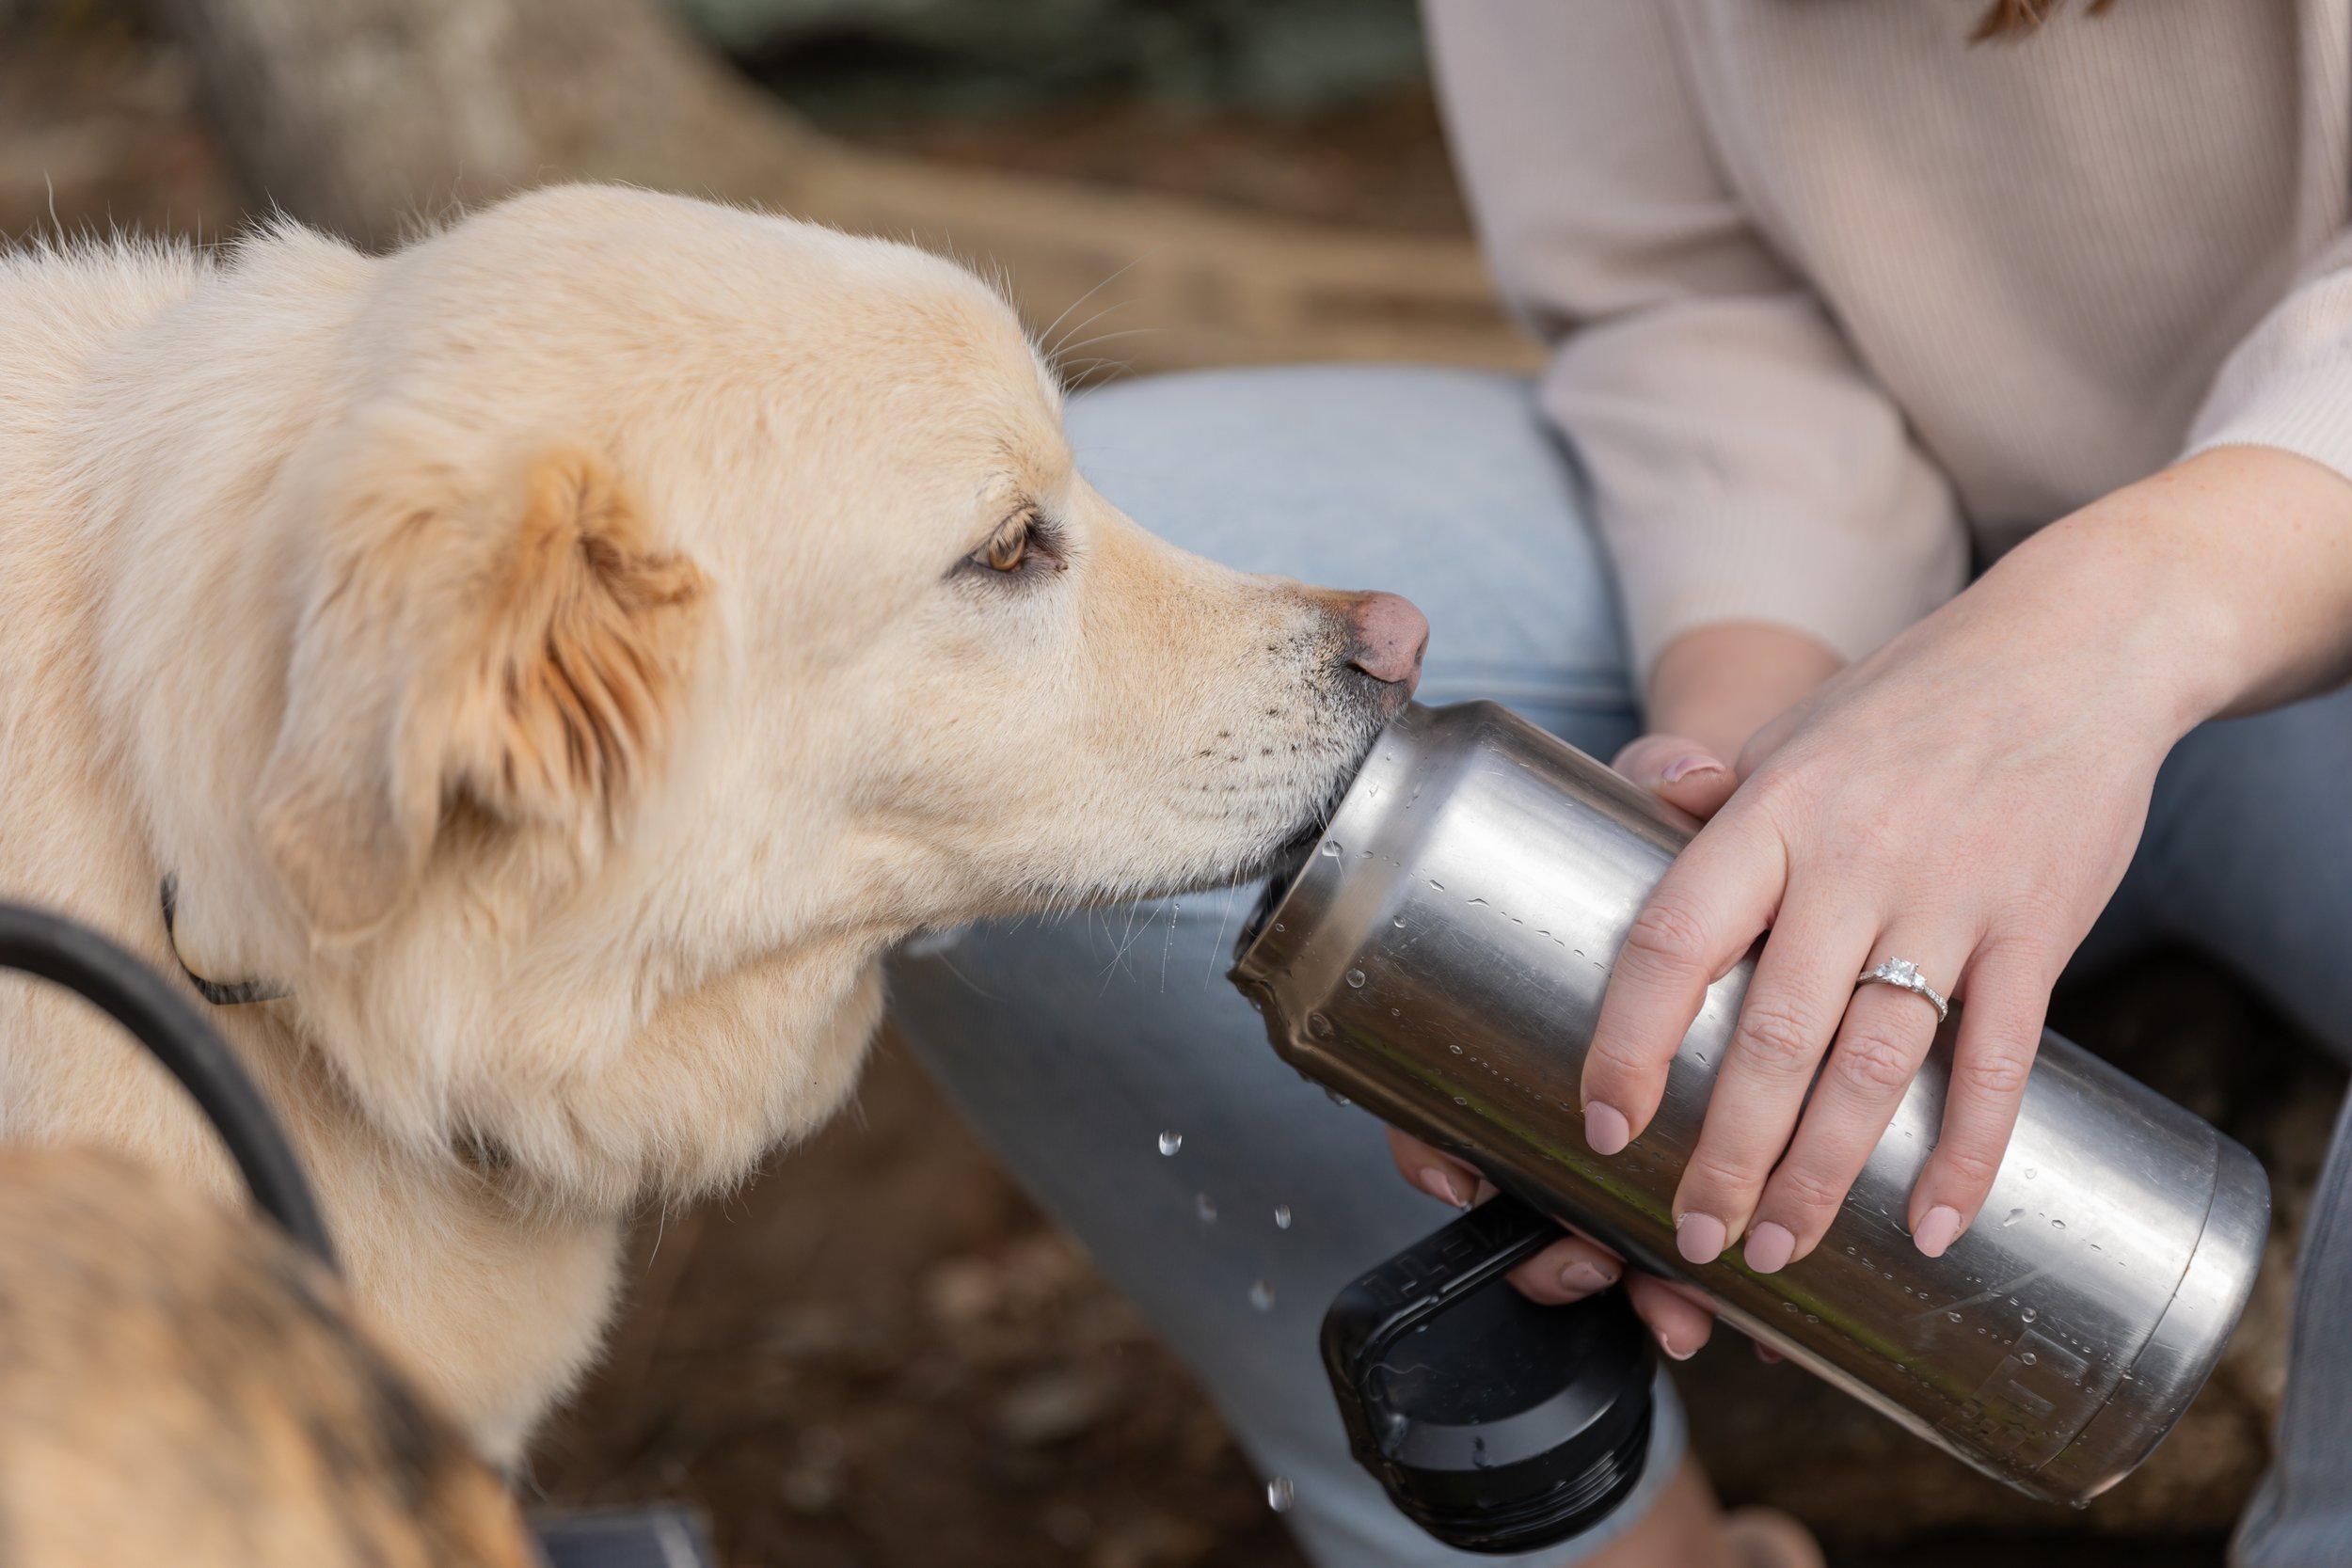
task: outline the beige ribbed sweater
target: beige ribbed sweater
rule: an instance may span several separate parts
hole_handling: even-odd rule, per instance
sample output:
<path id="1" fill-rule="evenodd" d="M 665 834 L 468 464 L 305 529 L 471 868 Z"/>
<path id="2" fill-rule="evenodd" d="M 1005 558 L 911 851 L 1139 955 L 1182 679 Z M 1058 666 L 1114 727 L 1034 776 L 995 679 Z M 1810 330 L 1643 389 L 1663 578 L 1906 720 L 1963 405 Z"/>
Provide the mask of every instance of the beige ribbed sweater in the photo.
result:
<path id="1" fill-rule="evenodd" d="M 1959 590 L 1971 560 L 2192 451 L 2231 442 L 2285 447 L 2352 477 L 2352 0 L 2123 0 L 2095 18 L 2078 1 L 2028 39 L 1969 46 L 1987 0 L 1427 0 L 1440 89 L 1483 241 L 1504 293 L 1552 348 L 1541 398 L 1589 473 L 1597 522 L 1620 576 L 1638 670 L 1681 631 L 1731 619 L 1783 623 L 1856 657 Z"/>

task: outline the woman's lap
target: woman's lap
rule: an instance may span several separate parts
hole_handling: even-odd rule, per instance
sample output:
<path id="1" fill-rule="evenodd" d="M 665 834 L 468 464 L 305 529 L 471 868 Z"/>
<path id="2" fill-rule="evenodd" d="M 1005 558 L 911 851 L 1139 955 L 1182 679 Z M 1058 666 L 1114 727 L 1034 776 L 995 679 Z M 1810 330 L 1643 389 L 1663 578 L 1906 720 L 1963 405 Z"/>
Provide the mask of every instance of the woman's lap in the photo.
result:
<path id="1" fill-rule="evenodd" d="M 1472 1560 L 1438 1548 L 1403 1520 L 1349 1461 L 1314 1347 L 1319 1312 L 1341 1284 L 1446 1217 L 1391 1174 L 1379 1127 L 1361 1112 L 1335 1106 L 1271 1054 L 1260 1021 L 1223 979 L 1231 937 L 1251 894 L 1226 893 L 961 932 L 913 951 L 894 968 L 894 1008 L 918 1053 L 1031 1193 L 1073 1231 L 1204 1381 L 1261 1465 L 1295 1482 L 1299 1534 L 1320 1561 L 1370 1567 Z M 1108 498 L 1176 543 L 1243 568 L 1408 594 L 1433 625 L 1422 701 L 1502 700 L 1588 751 L 1606 755 L 1635 732 L 1609 569 L 1581 517 L 1570 469 L 1540 425 L 1527 386 L 1505 378 L 1437 371 L 1318 368 L 1204 373 L 1121 384 L 1074 402 L 1069 422 L 1082 469 Z M 2229 964 L 2349 1059 L 2352 1049 L 2352 827 L 2338 800 L 2352 767 L 2352 693 L 2202 728 L 2182 743 L 2160 778 L 2142 849 L 2084 955 L 2093 962 L 2162 939 L 2188 941 Z M 2288 1455 L 2252 1518 L 2246 1560 L 2264 1568 L 2301 1568 L 2305 1540 L 2352 1552 L 2352 1515 L 2333 1516 L 2352 1459 L 2352 1359 L 2299 1334 Z M 2332 1246 L 2315 1222 L 2299 1294 L 2307 1302 L 2352 1291 L 2352 1234 Z M 2352 1200 L 2352 1163 L 2332 1160 L 2322 1197 Z M 1653 1481 L 1662 1481 L 1681 1433 L 1675 1418 L 1654 1452 Z M 1162 1131 L 1184 1134 L 1175 1155 L 1158 1152 Z M 1261 1280 L 1273 1294 L 1266 1311 L 1250 1300 Z"/>
<path id="2" fill-rule="evenodd" d="M 2089 948 L 2100 958 L 2164 940 L 2193 945 L 2235 972 L 2339 1057 L 2352 1063 L 2352 816 L 2346 814 L 2344 780 L 2352 777 L 2352 689 L 2253 716 L 2205 724 L 2177 746 L 2159 775 L 2141 847 Z"/>
<path id="3" fill-rule="evenodd" d="M 2177 746 L 2159 776 L 2141 848 L 2090 944 L 2100 956 L 2163 940 L 2191 945 L 2233 970 L 2339 1058 L 2352 1063 L 2352 816 L 2345 812 L 2343 781 L 2352 775 L 2352 691 L 2341 691 L 2249 718 L 2206 724 Z M 2352 1146 L 2341 1118 L 2301 1236 L 2287 1396 L 2274 1465 L 2242 1524 L 2231 1558 L 2243 1568 L 2317 1568 L 2352 1561 L 2352 1342 L 2342 1330 L 2340 1303 L 2352 1291 Z"/>
<path id="4" fill-rule="evenodd" d="M 1396 1513 L 1350 1459 L 1315 1346 L 1321 1312 L 1341 1285 L 1450 1217 L 1391 1172 L 1380 1126 L 1360 1110 L 1337 1106 L 1272 1054 L 1261 1021 L 1224 979 L 1232 937 L 1254 893 L 1244 890 L 970 930 L 912 950 L 893 970 L 894 1013 L 930 1069 L 1031 1194 L 1073 1232 L 1203 1381 L 1261 1467 L 1295 1482 L 1297 1533 L 1319 1561 L 1362 1568 L 1485 1561 L 1441 1548 Z M 1178 376 L 1115 386 L 1074 403 L 1069 422 L 1082 470 L 1111 499 L 1174 542 L 1239 566 L 1343 586 L 1392 588 L 1414 597 L 1433 625 L 1423 700 L 1495 697 L 1604 755 L 1632 734 L 1633 721 L 1608 574 L 1577 513 L 1569 474 L 1519 382 L 1444 372 L 1309 369 Z M 1662 1422 L 1651 1469 L 1662 1483 L 1680 1442 L 1678 1418 Z M 1160 1153 L 1162 1132 L 1183 1134 L 1175 1154 Z"/>

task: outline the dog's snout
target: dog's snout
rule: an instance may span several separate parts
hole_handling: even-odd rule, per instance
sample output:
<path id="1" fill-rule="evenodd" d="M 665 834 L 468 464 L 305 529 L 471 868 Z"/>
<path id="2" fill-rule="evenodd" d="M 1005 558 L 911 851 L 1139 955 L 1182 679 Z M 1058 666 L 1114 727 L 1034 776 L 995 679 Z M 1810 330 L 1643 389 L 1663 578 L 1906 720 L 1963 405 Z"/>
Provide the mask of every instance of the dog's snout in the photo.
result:
<path id="1" fill-rule="evenodd" d="M 1348 614 L 1355 639 L 1348 654 L 1350 665 L 1383 683 L 1403 684 L 1408 695 L 1417 684 L 1429 630 L 1425 617 L 1410 601 L 1395 594 L 1374 592 L 1358 595 Z"/>

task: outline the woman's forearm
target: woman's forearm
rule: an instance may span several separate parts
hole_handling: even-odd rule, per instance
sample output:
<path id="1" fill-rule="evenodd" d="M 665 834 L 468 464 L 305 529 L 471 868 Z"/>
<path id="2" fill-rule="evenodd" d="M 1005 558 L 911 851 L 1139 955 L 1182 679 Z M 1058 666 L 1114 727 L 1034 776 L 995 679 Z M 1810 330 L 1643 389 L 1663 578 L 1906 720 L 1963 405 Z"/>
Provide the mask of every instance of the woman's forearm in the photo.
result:
<path id="1" fill-rule="evenodd" d="M 1647 691 L 1647 728 L 1699 741 L 1724 762 L 1736 761 L 1751 735 L 1808 694 L 1841 667 L 1837 656 L 1810 636 L 1788 627 L 1762 623 L 1731 623 L 1696 628 L 1672 641 L 1654 661 Z"/>
<path id="2" fill-rule="evenodd" d="M 2327 689 L 2352 678 L 2352 483 L 2323 466 L 2280 450 L 2250 446 L 2215 449 L 2113 493 L 2032 536 L 1946 610 L 1950 616 L 1994 616 L 2063 657 L 2122 662 L 2145 677 L 2132 695 L 2165 745 L 2206 719 L 2258 710 Z M 1736 759 L 1751 736 L 1839 671 L 1839 658 L 1811 636 L 1765 622 L 1702 626 L 1677 639 L 1655 660 L 1647 689 L 1647 728 L 1697 740 L 1724 761 Z"/>

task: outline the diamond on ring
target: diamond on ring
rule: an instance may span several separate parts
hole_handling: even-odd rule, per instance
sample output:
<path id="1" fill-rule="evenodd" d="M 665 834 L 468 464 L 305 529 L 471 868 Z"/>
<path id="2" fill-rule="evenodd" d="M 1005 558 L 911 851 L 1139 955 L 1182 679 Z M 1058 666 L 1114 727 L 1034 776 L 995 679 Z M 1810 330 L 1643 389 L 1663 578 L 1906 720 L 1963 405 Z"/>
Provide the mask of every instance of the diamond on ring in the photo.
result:
<path id="1" fill-rule="evenodd" d="M 1915 963 L 1909 959 L 1888 958 L 1858 976 L 1857 985 L 1883 984 L 1908 990 L 1930 1002 L 1936 1011 L 1940 1022 L 1948 1017 L 1947 1000 L 1923 978 Z"/>

